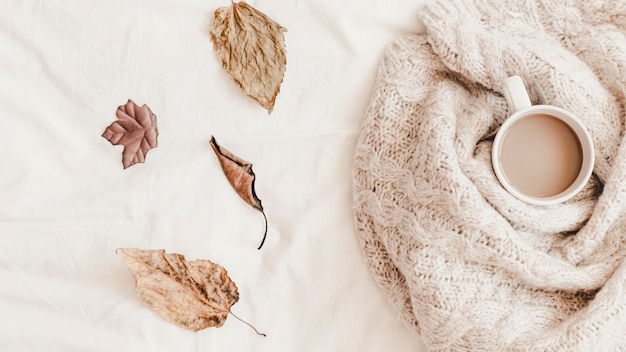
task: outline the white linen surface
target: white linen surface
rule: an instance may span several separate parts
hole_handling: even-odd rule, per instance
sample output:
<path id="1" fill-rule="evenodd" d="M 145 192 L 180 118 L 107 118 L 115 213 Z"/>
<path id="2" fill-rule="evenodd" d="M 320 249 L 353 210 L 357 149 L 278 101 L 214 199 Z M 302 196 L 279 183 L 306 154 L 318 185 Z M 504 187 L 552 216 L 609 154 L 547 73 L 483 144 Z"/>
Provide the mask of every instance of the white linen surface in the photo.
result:
<path id="1" fill-rule="evenodd" d="M 287 71 L 272 115 L 243 94 L 221 68 L 213 52 L 207 28 L 214 9 L 231 4 L 226 0 L 100 0 L 4 0 L 0 5 L 0 318 L 0 351 L 425 351 L 421 339 L 402 325 L 371 278 L 356 241 L 352 208 L 351 162 L 356 142 L 383 49 L 397 34 L 424 30 L 416 17 L 425 0 L 272 0 L 248 2 L 287 28 Z M 115 248 L 159 249 L 184 254 L 188 260 L 208 259 L 223 265 L 239 287 L 240 299 L 231 310 L 269 336 L 263 338 L 231 316 L 224 326 L 194 333 L 180 328 L 157 316 L 136 297 L 134 281 Z M 146 163 L 122 169 L 121 146 L 113 146 L 100 135 L 116 119 L 115 110 L 129 99 L 149 106 L 158 118 L 159 146 L 148 153 Z M 268 238 L 262 250 L 257 250 L 264 229 L 263 216 L 244 203 L 230 188 L 208 143 L 212 134 L 223 147 L 254 164 L 257 195 L 262 199 L 269 222 Z"/>

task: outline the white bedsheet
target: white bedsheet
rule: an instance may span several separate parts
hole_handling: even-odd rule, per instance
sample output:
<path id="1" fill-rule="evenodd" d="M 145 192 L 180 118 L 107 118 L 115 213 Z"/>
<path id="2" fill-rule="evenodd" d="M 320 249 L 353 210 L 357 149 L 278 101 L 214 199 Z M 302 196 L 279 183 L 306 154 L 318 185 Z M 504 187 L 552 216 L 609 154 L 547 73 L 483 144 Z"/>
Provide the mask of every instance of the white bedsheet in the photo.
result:
<path id="1" fill-rule="evenodd" d="M 383 49 L 397 34 L 424 30 L 416 17 L 425 0 L 261 0 L 248 2 L 286 27 L 287 71 L 272 115 L 240 92 L 216 61 L 208 33 L 209 21 L 215 8 L 230 5 L 228 0 L 66 0 L 3 0 L 0 6 L 0 313 L 0 351 L 426 351 L 419 337 L 401 324 L 369 275 L 356 240 L 351 204 L 351 166 L 353 152 Z M 186 255 L 187 259 L 209 259 L 223 265 L 239 287 L 240 299 L 232 310 L 269 336 L 261 337 L 231 316 L 222 328 L 212 328 L 193 333 L 169 323 L 150 310 L 135 296 L 135 283 L 115 248 L 161 249 Z M 148 153 L 146 162 L 122 169 L 121 146 L 113 146 L 100 135 L 116 119 L 115 110 L 129 99 L 149 106 L 158 118 L 159 146 Z M 268 238 L 262 250 L 256 250 L 263 232 L 263 216 L 244 203 L 230 188 L 208 143 L 211 136 L 232 152 L 254 164 L 257 195 L 261 198 L 269 221 Z"/>

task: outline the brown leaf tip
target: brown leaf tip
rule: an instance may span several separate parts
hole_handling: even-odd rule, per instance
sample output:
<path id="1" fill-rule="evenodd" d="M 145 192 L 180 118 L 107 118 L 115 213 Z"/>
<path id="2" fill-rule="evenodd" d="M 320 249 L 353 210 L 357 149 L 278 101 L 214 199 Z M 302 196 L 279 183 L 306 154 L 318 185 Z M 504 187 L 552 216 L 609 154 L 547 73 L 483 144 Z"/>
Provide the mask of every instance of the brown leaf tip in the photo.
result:
<path id="1" fill-rule="evenodd" d="M 106 128 L 102 136 L 114 145 L 123 145 L 124 149 L 122 155 L 122 163 L 125 169 L 137 163 L 144 163 L 149 150 L 158 146 L 158 132 L 156 116 L 147 105 L 139 106 L 129 98 L 127 103 L 118 107 L 116 114 L 118 120 L 114 122 Z"/>

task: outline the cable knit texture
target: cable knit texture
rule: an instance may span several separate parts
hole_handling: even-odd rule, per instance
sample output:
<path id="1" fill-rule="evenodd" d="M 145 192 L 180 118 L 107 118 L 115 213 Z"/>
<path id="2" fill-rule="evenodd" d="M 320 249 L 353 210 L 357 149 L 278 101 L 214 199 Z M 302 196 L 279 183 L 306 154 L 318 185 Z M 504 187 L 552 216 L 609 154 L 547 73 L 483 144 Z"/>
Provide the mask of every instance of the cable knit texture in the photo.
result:
<path id="1" fill-rule="evenodd" d="M 626 93 L 626 2 L 614 0 L 533 0 L 448 0 L 430 2 L 420 14 L 428 32 L 420 35 L 403 35 L 388 46 L 381 64 L 354 158 L 354 208 L 360 244 L 374 277 L 406 325 L 421 334 L 430 351 L 626 351 L 626 154 L 624 136 Z M 578 115 L 590 130 L 596 149 L 595 172 L 584 190 L 571 201 L 554 206 L 532 206 L 519 201 L 503 189 L 492 171 L 490 155 L 494 134 L 509 112 L 501 91 L 502 80 L 512 75 L 520 75 L 526 83 L 532 103 L 557 105 Z"/>

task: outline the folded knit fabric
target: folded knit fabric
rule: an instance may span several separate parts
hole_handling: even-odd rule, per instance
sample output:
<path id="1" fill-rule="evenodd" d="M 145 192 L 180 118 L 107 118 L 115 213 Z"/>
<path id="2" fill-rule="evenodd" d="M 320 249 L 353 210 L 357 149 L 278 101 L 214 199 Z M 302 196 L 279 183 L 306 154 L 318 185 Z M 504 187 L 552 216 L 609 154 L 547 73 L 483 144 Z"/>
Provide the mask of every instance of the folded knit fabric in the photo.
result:
<path id="1" fill-rule="evenodd" d="M 429 3 L 421 13 L 427 34 L 400 36 L 388 47 L 382 60 L 355 154 L 354 167 L 354 207 L 359 240 L 374 277 L 407 326 L 420 333 L 431 351 L 626 351 L 626 146 L 624 142 L 626 94 L 626 1 L 578 0 L 445 0 Z M 596 149 L 595 172 L 584 190 L 571 201 L 554 206 L 532 206 L 519 201 L 503 189 L 492 171 L 490 155 L 494 134 L 509 112 L 501 91 L 502 80 L 512 75 L 520 75 L 526 83 L 532 103 L 557 105 L 578 115 L 590 130 Z"/>

